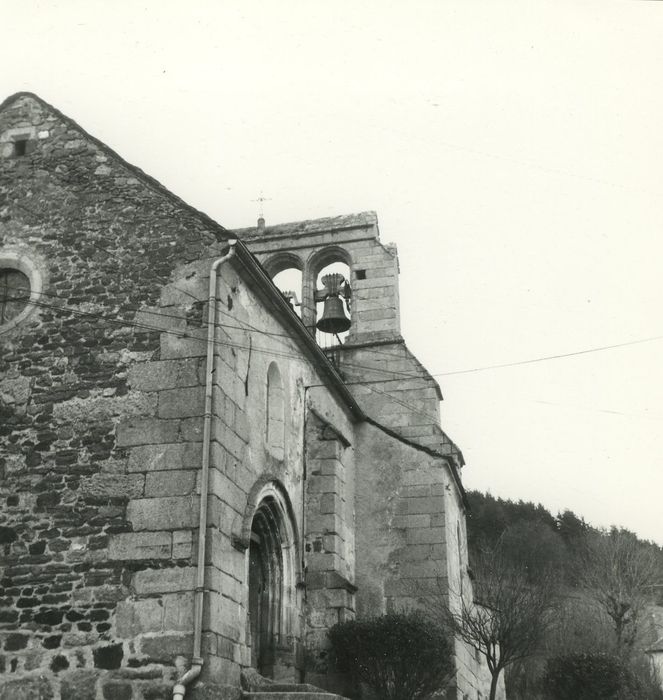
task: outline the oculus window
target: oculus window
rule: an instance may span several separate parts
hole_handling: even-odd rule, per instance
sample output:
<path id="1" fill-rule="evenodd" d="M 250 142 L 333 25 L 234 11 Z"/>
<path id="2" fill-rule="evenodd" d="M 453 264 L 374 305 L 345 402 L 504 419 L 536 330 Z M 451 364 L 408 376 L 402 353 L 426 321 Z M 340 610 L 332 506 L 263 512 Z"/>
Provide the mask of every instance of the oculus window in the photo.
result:
<path id="1" fill-rule="evenodd" d="M 30 281 L 26 274 L 16 269 L 3 267 L 0 270 L 0 327 L 15 320 L 27 307 L 30 300 L 31 290 Z"/>

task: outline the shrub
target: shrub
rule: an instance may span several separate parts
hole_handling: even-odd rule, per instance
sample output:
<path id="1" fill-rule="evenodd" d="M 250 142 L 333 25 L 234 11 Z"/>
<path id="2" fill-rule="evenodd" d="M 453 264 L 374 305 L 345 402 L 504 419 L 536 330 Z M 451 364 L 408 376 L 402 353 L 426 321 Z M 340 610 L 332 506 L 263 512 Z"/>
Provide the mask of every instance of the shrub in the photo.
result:
<path id="1" fill-rule="evenodd" d="M 643 700 L 639 683 L 629 668 L 617 657 L 601 653 L 579 653 L 554 657 L 547 662 L 543 680 L 543 687 L 548 700 Z"/>
<path id="2" fill-rule="evenodd" d="M 446 632 L 419 613 L 399 613 L 368 619 L 337 624 L 329 630 L 329 634 L 338 669 L 349 673 L 354 681 L 364 683 L 371 688 L 381 700 L 423 700 L 446 685 L 453 671 L 452 643 Z"/>

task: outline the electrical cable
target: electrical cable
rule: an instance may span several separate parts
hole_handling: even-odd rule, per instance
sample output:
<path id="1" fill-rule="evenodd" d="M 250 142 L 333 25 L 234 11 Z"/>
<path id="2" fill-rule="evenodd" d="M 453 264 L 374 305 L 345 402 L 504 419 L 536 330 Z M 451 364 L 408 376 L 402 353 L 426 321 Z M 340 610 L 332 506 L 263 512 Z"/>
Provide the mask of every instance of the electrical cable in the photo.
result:
<path id="1" fill-rule="evenodd" d="M 428 373 L 432 377 L 443 377 L 525 365 L 577 356 L 635 345 L 658 341 L 663 339 L 663 334 L 619 343 L 552 355 L 511 362 L 488 365 L 465 369 L 439 373 Z M 418 379 L 424 379 L 421 376 L 399 371 L 361 365 L 354 365 L 359 369 L 382 372 L 400 376 Z M 246 324 L 248 328 L 223 324 L 227 328 L 232 328 L 246 332 L 250 330 L 266 336 L 275 337 L 291 338 L 291 335 L 261 330 Z M 64 310 L 89 316 L 96 316 L 90 312 L 80 312 L 65 306 L 50 305 L 53 310 Z M 179 320 L 183 320 L 181 316 L 154 311 L 150 311 L 149 313 Z M 177 333 L 171 330 L 155 327 L 143 326 L 148 330 L 164 332 Z M 42 296 L 63 300 L 60 296 L 40 292 Z M 105 316 L 98 314 L 99 318 L 110 320 Z M 398 380 L 393 379 L 389 380 L 375 380 L 385 382 Z M 375 352 L 379 354 L 388 355 L 388 353 Z M 132 323 L 137 327 L 141 324 Z M 43 306 L 50 306 L 46 304 L 39 304 Z M 207 325 L 204 321 L 201 326 Z M 128 325 L 122 321 L 122 325 Z M 186 333 L 181 337 L 187 337 Z M 347 366 L 352 366 L 349 362 Z"/>

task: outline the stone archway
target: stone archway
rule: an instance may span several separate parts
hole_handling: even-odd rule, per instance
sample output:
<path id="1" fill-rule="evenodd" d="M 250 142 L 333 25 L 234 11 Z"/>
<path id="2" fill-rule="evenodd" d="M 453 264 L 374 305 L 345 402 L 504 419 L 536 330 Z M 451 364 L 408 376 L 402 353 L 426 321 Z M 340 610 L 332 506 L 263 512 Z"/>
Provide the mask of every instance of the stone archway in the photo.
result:
<path id="1" fill-rule="evenodd" d="M 301 615 L 297 586 L 298 579 L 297 534 L 291 506 L 284 488 L 277 482 L 271 480 L 258 485 L 250 499 L 254 505 L 244 519 L 244 540 L 248 554 L 248 614 L 247 641 L 251 649 L 251 664 L 263 676 L 280 680 L 296 680 L 296 653 L 300 635 Z"/>

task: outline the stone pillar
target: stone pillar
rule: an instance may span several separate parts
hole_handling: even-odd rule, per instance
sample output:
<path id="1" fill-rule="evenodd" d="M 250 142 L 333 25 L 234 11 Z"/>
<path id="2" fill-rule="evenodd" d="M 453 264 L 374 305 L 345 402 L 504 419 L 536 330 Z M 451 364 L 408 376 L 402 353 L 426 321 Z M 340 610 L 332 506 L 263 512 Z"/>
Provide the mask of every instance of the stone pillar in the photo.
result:
<path id="1" fill-rule="evenodd" d="M 307 681 L 329 688 L 327 660 L 328 650 L 327 632 L 335 623 L 354 618 L 354 541 L 351 535 L 353 507 L 352 485 L 346 475 L 351 452 L 349 443 L 337 432 L 314 415 L 309 415 L 307 429 L 307 474 L 305 498 L 306 512 L 305 542 L 306 590 L 306 629 Z"/>
<path id="2" fill-rule="evenodd" d="M 304 324 L 315 337 L 316 330 L 315 326 L 316 320 L 316 314 L 315 291 L 316 282 L 315 277 L 308 262 L 305 262 L 302 274 L 302 289 L 301 312 L 301 319 Z"/>

